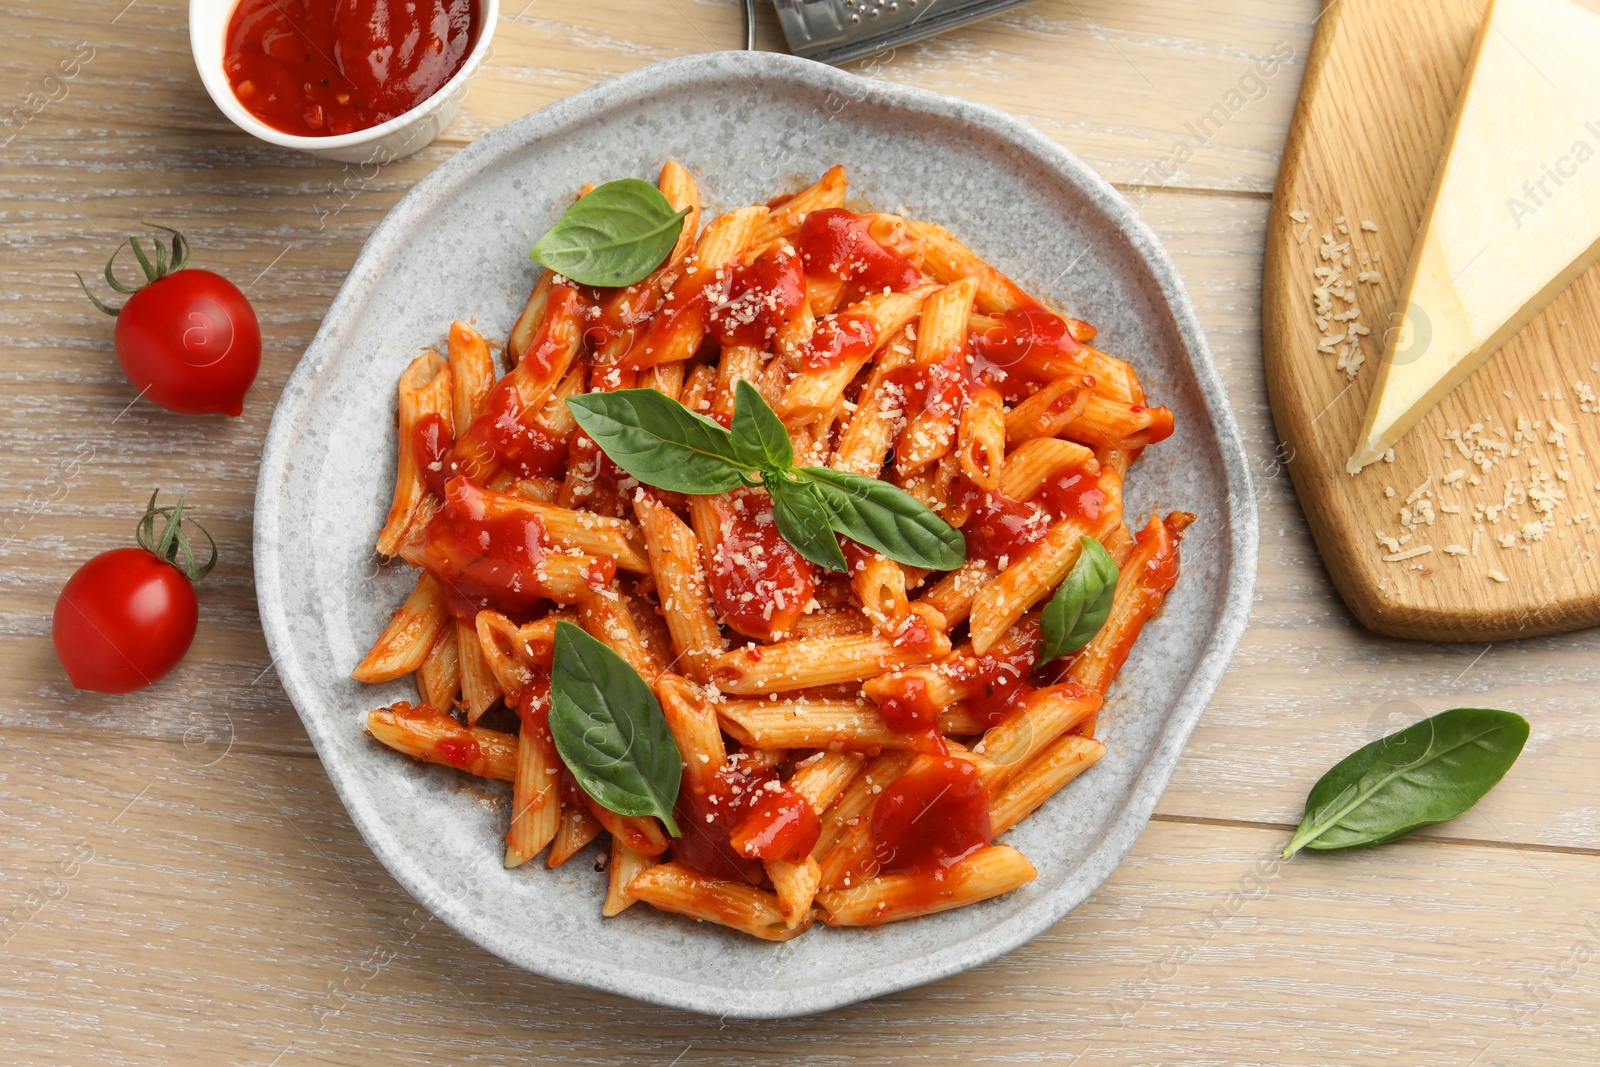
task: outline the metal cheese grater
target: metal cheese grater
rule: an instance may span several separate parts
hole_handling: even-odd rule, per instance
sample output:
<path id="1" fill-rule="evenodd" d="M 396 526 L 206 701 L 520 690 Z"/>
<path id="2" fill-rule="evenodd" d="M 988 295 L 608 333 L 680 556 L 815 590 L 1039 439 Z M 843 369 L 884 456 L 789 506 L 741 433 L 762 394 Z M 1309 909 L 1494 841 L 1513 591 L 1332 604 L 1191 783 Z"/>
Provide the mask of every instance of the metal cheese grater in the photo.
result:
<path id="1" fill-rule="evenodd" d="M 1029 0 L 774 0 L 783 30 L 791 51 L 796 55 L 833 64 L 886 50 L 924 37 L 949 30 L 1024 3 Z"/>

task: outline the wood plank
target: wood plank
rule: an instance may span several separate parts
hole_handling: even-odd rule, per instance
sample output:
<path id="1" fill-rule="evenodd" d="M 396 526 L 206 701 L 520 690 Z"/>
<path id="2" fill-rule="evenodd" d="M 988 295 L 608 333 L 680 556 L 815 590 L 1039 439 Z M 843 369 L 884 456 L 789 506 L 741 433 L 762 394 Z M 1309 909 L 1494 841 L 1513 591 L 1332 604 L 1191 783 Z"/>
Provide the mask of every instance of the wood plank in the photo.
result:
<path id="1" fill-rule="evenodd" d="M 852 64 L 852 70 L 990 103 L 1019 115 L 1078 153 L 1115 182 L 1270 191 L 1282 137 L 1294 101 L 1317 5 L 1314 0 L 1203 0 L 1176 8 L 1167 0 L 1042 0 L 957 31 Z M 20 47 L 0 61 L 0 88 L 12 99 L 36 90 L 55 62 L 84 40 L 96 51 L 62 98 L 33 119 L 11 147 L 26 152 L 51 125 L 117 130 L 119 139 L 178 129 L 192 154 L 195 134 L 217 135 L 202 153 L 210 165 L 231 158 L 305 167 L 337 182 L 357 168 L 313 162 L 251 142 L 214 108 L 195 74 L 180 0 L 139 0 L 112 25 L 108 16 L 75 17 L 77 7 L 38 7 L 6 13 Z M 738 0 L 653 5 L 645 18 L 629 0 L 563 5 L 508 0 L 496 29 L 492 56 L 475 80 L 461 115 L 446 133 L 446 142 L 463 145 L 487 130 L 595 82 L 656 60 L 738 46 L 742 39 Z M 759 46 L 773 51 L 782 45 L 775 17 L 764 3 Z M 1256 63 L 1276 53 L 1296 57 L 1258 85 Z"/>
<path id="2" fill-rule="evenodd" d="M 1201 818 L 1231 817 L 1286 826 L 1297 824 L 1309 785 L 1351 750 L 1425 716 L 1455 706 L 1497 706 L 1524 714 L 1533 723 L 1530 741 L 1512 773 L 1479 808 L 1435 832 L 1453 838 L 1600 847 L 1600 824 L 1588 769 L 1596 739 L 1590 696 L 1600 684 L 1600 630 L 1497 644 L 1451 645 L 1389 641 L 1364 630 L 1350 615 L 1327 576 L 1287 473 L 1267 409 L 1260 356 L 1259 293 L 1241 285 L 1255 267 L 1272 211 L 1265 201 L 1252 201 L 1226 213 L 1213 208 L 1211 196 L 1169 195 L 1150 198 L 1143 211 L 1180 267 L 1220 365 L 1250 456 L 1262 531 L 1257 594 L 1251 625 L 1216 696 L 1193 736 L 1157 811 Z"/>
<path id="3" fill-rule="evenodd" d="M 1139 846 L 1101 892 L 1056 928 L 996 964 L 933 986 L 806 1020 L 742 1028 L 557 985 L 506 967 L 425 915 L 377 864 L 349 823 L 267 662 L 251 595 L 248 544 L 255 461 L 274 400 L 366 235 L 403 191 L 477 132 L 608 75 L 662 57 L 699 51 L 737 25 L 732 0 L 664 4 L 643 19 L 625 2 L 507 10 L 496 55 L 446 142 L 373 175 L 256 146 L 229 128 L 198 87 L 178 0 L 98 7 L 68 0 L 0 14 L 16 45 L 0 57 L 0 91 L 23 103 L 55 60 L 88 38 L 96 57 L 10 141 L 0 194 L 13 254 L 0 264 L 6 405 L 0 411 L 0 633 L 0 734 L 9 749 L 0 802 L 12 831 L 0 889 L 11 910 L 0 1056 L 7 1063 L 456 1063 L 483 1060 L 592 1065 L 850 1061 L 1337 1064 L 1396 1061 L 1452 1067 L 1589 1063 L 1599 934 L 1587 922 L 1600 839 L 1589 770 L 1597 741 L 1583 714 L 1596 683 L 1595 637 L 1583 634 L 1479 648 L 1399 645 L 1359 630 L 1328 583 L 1280 462 L 1261 380 L 1257 289 L 1272 173 L 1301 69 L 1298 59 L 1169 177 L 1160 167 L 1176 139 L 1281 39 L 1305 55 L 1313 0 L 1044 0 L 983 25 L 899 51 L 872 74 L 990 101 L 1024 116 L 1123 185 L 1172 250 L 1208 329 L 1252 454 L 1263 521 L 1260 603 L 1245 643 Z M 183 218 L 205 248 L 200 261 L 252 286 L 267 338 L 262 377 L 240 420 L 189 420 L 137 403 L 110 358 L 109 332 L 66 271 L 94 271 L 126 226 L 144 218 Z M 110 699 L 68 691 L 48 647 L 52 592 L 81 558 L 122 542 L 150 484 L 192 494 L 231 551 L 202 595 L 203 630 L 188 664 L 146 694 Z M 1401 725 L 1395 698 L 1431 711 L 1455 703 L 1495 703 L 1529 713 L 1535 733 L 1521 764 L 1480 810 L 1419 840 L 1364 853 L 1270 861 L 1313 778 L 1375 730 Z M 1154 185 L 1244 192 L 1209 196 L 1144 190 Z M 95 448 L 92 461 L 68 467 L 79 444 Z"/>
<path id="4" fill-rule="evenodd" d="M 1349 1064 L 1389 1060 L 1447 1066 L 1579 1064 L 1595 1034 L 1600 933 L 1589 914 L 1600 876 L 1592 857 L 1417 841 L 1356 853 L 1273 860 L 1281 835 L 1261 829 L 1155 822 L 1114 877 L 1072 916 L 1021 950 L 964 976 L 813 1018 L 742 1026 L 583 992 L 520 972 L 478 950 L 417 908 L 369 855 L 314 760 L 233 753 L 207 767 L 163 743 L 62 741 L 33 731 L 11 731 L 7 784 L 0 805 L 15 840 L 0 886 L 14 910 L 10 933 L 0 1045 L 6 1063 L 459 1063 L 482 1057 L 552 1064 L 743 1063 L 777 1057 L 807 1065 L 906 1057 L 950 1062 L 1169 1063 Z M 26 905 L 34 886 L 55 900 Z"/>

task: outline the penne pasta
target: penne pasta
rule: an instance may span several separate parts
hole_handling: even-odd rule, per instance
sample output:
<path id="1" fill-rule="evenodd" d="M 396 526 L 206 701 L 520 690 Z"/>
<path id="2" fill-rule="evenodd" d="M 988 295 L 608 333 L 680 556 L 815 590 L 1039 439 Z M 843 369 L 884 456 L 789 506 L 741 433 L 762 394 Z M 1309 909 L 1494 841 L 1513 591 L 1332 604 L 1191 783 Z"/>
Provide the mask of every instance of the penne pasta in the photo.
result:
<path id="1" fill-rule="evenodd" d="M 712 790 L 716 776 L 725 764 L 727 756 L 717 714 L 700 692 L 683 677 L 664 671 L 655 682 L 655 689 L 669 728 L 674 736 L 684 767 L 683 784 L 692 792 L 707 794 Z"/>
<path id="2" fill-rule="evenodd" d="M 950 572 L 923 596 L 920 601 L 938 610 L 952 627 L 966 621 L 979 591 L 987 586 L 998 571 L 994 564 L 980 558 L 970 560 L 959 570 Z"/>
<path id="3" fill-rule="evenodd" d="M 509 781 L 514 781 L 518 743 L 515 736 L 478 727 L 465 727 L 452 717 L 429 705 L 412 705 L 403 702 L 369 712 L 365 724 L 372 737 L 389 747 L 420 761 L 450 766 L 476 776 Z"/>
<path id="4" fill-rule="evenodd" d="M 487 341 L 476 330 L 457 320 L 450 328 L 448 347 L 452 403 L 452 427 L 466 428 L 484 413 L 489 393 L 495 381 L 495 366 Z"/>
<path id="5" fill-rule="evenodd" d="M 1050 743 L 1096 714 L 1102 703 L 1102 694 L 1068 683 L 1039 690 L 1029 695 L 1005 720 L 989 729 L 972 751 L 988 760 L 987 773 L 991 789 L 1010 780 Z"/>
<path id="6" fill-rule="evenodd" d="M 629 889 L 635 879 L 654 865 L 655 859 L 632 849 L 619 838 L 613 838 L 608 867 L 608 890 L 602 909 L 602 916 L 611 917 L 619 914 L 638 899 Z"/>
<path id="7" fill-rule="evenodd" d="M 738 260 L 768 212 L 765 207 L 752 206 L 725 213 L 709 223 L 695 245 L 693 254 L 683 261 L 683 266 L 664 301 L 664 313 L 653 320 L 618 362 L 621 367 L 642 370 L 661 363 L 687 359 L 693 355 L 705 338 L 708 308 L 702 292 L 719 274 Z"/>
<path id="8" fill-rule="evenodd" d="M 484 655 L 476 625 L 457 620 L 456 625 L 461 694 L 461 702 L 466 711 L 469 724 L 475 724 L 484 713 L 500 699 L 502 690 Z"/>
<path id="9" fill-rule="evenodd" d="M 943 634 L 934 634 L 928 646 L 915 648 L 878 635 L 846 635 L 783 641 L 763 647 L 757 655 L 752 648 L 737 648 L 709 660 L 710 680 L 726 692 L 744 695 L 787 692 L 817 686 L 864 680 L 889 670 L 935 659 L 949 652 L 949 639 Z"/>
<path id="10" fill-rule="evenodd" d="M 1006 434 L 1003 404 L 999 391 L 991 387 L 977 389 L 961 413 L 958 429 L 956 454 L 963 473 L 974 486 L 991 491 L 998 489 L 1002 479 L 1006 454 Z"/>
<path id="11" fill-rule="evenodd" d="M 1085 376 L 1068 374 L 1057 378 L 1017 406 L 1005 416 L 1004 423 L 1007 446 L 1014 448 L 1033 439 L 1054 437 L 1066 430 L 1087 408 L 1093 395 L 1090 379 Z"/>
<path id="12" fill-rule="evenodd" d="M 794 926 L 788 925 L 776 896 L 746 884 L 707 877 L 682 864 L 666 863 L 643 870 L 628 886 L 628 894 L 659 909 L 726 926 L 765 940 L 778 941 L 788 940 L 804 932 L 810 925 L 809 917 Z"/>
<path id="13" fill-rule="evenodd" d="M 1083 805 L 1082 788 L 1050 800 L 1107 753 L 1093 733 L 1131 650 L 1177 580 L 1179 540 L 1194 517 L 1180 511 L 1128 528 L 1122 492 L 1143 450 L 1174 432 L 1171 411 L 1149 401 L 1132 364 L 1091 346 L 1095 328 L 1048 307 L 943 227 L 894 214 L 846 210 L 847 172 L 836 165 L 795 194 L 703 217 L 702 193 L 684 166 L 666 161 L 656 185 L 683 222 L 627 286 L 599 287 L 542 271 L 505 341 L 505 373 L 470 318 L 450 324 L 446 357 L 424 352 L 403 369 L 397 391 L 395 484 L 378 551 L 418 570 L 416 585 L 352 675 L 365 683 L 412 677 L 419 698 L 365 713 L 370 736 L 407 757 L 510 783 L 510 803 L 498 818 L 505 867 L 561 867 L 604 834 L 605 917 L 636 903 L 780 943 L 821 921 L 841 928 L 912 919 L 1008 893 L 1037 876 L 1027 857 L 994 841 L 1046 803 Z M 1047 601 L 1075 567 L 1086 537 L 1097 538 L 1120 570 L 1105 623 L 1071 656 L 1041 664 Z M 563 622 L 598 640 L 577 642 L 635 697 L 555 668 L 555 644 Z M 881 482 L 837 481 L 854 500 L 776 482 L 792 452 L 793 467 L 825 467 Z M 551 728 L 592 716 L 568 768 Z M 742 410 L 739 382 L 749 382 L 771 412 Z M 609 752 L 610 789 L 584 750 Z M 636 391 L 572 407 L 574 397 Z M 488 729 L 516 715 L 518 732 Z"/>
<path id="14" fill-rule="evenodd" d="M 687 673 L 701 681 L 706 680 L 706 665 L 711 658 L 722 653 L 726 648 L 707 586 L 705 570 L 700 555 L 700 544 L 687 524 L 648 492 L 639 491 L 633 501 L 655 579 L 662 612 L 672 639 L 676 662 Z"/>
<path id="15" fill-rule="evenodd" d="M 866 762 L 845 788 L 841 790 L 835 802 L 823 814 L 819 836 L 812 854 L 820 859 L 831 853 L 853 828 L 864 825 L 872 804 L 885 786 L 894 781 L 910 764 L 914 754 L 908 751 L 896 751 L 885 753 Z"/>
<path id="16" fill-rule="evenodd" d="M 449 618 L 443 594 L 436 580 L 425 571 L 418 577 L 414 591 L 391 620 L 352 675 L 358 681 L 373 684 L 393 680 L 419 669 L 428 656 Z"/>
<path id="17" fill-rule="evenodd" d="M 763 248 L 776 241 L 791 236 L 797 231 L 807 215 L 814 211 L 843 205 L 847 189 L 847 175 L 844 167 L 836 165 L 825 172 L 818 181 L 772 207 L 767 217 L 756 230 L 752 243 L 754 247 Z"/>
<path id="18" fill-rule="evenodd" d="M 854 701 L 796 701 L 728 700 L 718 705 L 716 710 L 725 731 L 741 744 L 762 749 L 820 749 L 833 752 L 849 751 L 875 754 L 884 749 L 918 750 L 929 745 L 930 737 L 909 735 L 892 730 L 873 705 Z"/>
<path id="19" fill-rule="evenodd" d="M 590 798 L 586 798 L 589 809 L 605 830 L 616 839 L 625 843 L 630 850 L 649 857 L 659 856 L 666 851 L 669 839 L 657 820 L 650 817 L 620 815 L 605 808 Z"/>
<path id="20" fill-rule="evenodd" d="M 547 867 L 554 868 L 561 866 L 584 848 L 600 834 L 603 828 L 588 809 L 586 804 L 570 802 L 564 797 L 560 807 L 560 821 L 547 853 Z"/>
<path id="21" fill-rule="evenodd" d="M 888 344 L 873 368 L 848 425 L 841 436 L 829 465 L 834 468 L 874 477 L 881 472 L 899 427 L 907 415 L 908 399 L 902 373 L 914 360 L 914 349 L 911 340 L 903 335 Z"/>
<path id="22" fill-rule="evenodd" d="M 652 388 L 675 400 L 680 397 L 686 376 L 686 371 L 682 361 L 658 364 L 641 373 L 638 381 L 639 387 Z"/>
<path id="23" fill-rule="evenodd" d="M 1011 280 L 989 265 L 958 240 L 946 229 L 933 223 L 912 221 L 907 224 L 918 243 L 920 256 L 933 276 L 948 285 L 970 278 L 974 285 L 974 305 L 982 311 L 990 314 L 1038 305 L 1035 301 Z"/>
<path id="24" fill-rule="evenodd" d="M 1043 539 L 1029 547 L 977 593 L 973 599 L 969 632 L 974 650 L 981 654 L 1023 614 L 1050 594 L 1068 574 L 1081 553 L 1081 538 L 1102 536 L 1121 523 L 1120 479 L 1104 471 L 1099 478 L 1099 488 L 1105 495 L 1098 517 L 1092 520 L 1079 516 L 1068 517 L 1053 525 Z"/>
<path id="25" fill-rule="evenodd" d="M 1105 745 L 1092 738 L 1070 733 L 1058 738 L 1040 752 L 994 798 L 990 806 L 991 831 L 998 836 L 1031 814 L 1047 799 L 1084 772 L 1106 753 Z"/>
<path id="26" fill-rule="evenodd" d="M 583 339 L 583 311 L 577 289 L 565 284 L 553 287 L 546 315 L 530 346 L 513 369 L 493 386 L 486 399 L 484 412 L 471 425 L 458 431 L 448 462 L 452 471 L 482 485 L 503 468 L 507 460 L 524 453 L 537 452 L 550 435 L 537 424 L 548 400 L 567 376 Z"/>
<path id="27" fill-rule="evenodd" d="M 872 296 L 838 314 L 834 321 L 840 331 L 854 327 L 871 340 L 866 344 L 846 345 L 841 354 L 815 366 L 804 365 L 796 370 L 776 407 L 777 413 L 791 429 L 806 425 L 830 411 L 850 382 L 881 346 L 889 344 L 919 312 L 926 289 L 912 293 L 891 292 Z"/>
<path id="28" fill-rule="evenodd" d="M 972 309 L 978 285 L 976 278 L 966 277 L 933 292 L 927 299 L 917 325 L 915 362 L 920 367 L 930 367 L 957 358 L 965 358 L 967 345 L 967 321 Z"/>
<path id="29" fill-rule="evenodd" d="M 819 887 L 821 878 L 821 867 L 815 858 L 807 856 L 801 861 L 773 860 L 765 862 L 764 868 L 773 886 L 780 912 L 787 927 L 792 930 L 797 929 L 803 924 L 808 925 L 811 919 L 811 907 Z"/>
<path id="30" fill-rule="evenodd" d="M 1165 519 L 1153 515 L 1139 536 L 1138 542 L 1122 567 L 1111 610 L 1106 622 L 1074 662 L 1069 674 L 1071 680 L 1093 691 L 1104 692 L 1121 668 L 1145 623 L 1159 611 L 1178 574 L 1178 543 L 1194 516 L 1184 513 L 1175 513 Z"/>
<path id="31" fill-rule="evenodd" d="M 938 878 L 923 874 L 883 875 L 850 887 L 821 892 L 817 900 L 824 913 L 824 921 L 833 926 L 866 926 L 918 917 L 981 901 L 1009 892 L 1034 879 L 1038 872 L 1021 853 L 1007 846 L 988 846 L 954 864 Z"/>
<path id="32" fill-rule="evenodd" d="M 799 617 L 786 633 L 787 637 L 798 639 L 802 638 L 865 634 L 872 632 L 873 626 L 858 609 L 848 608 L 823 609 Z"/>
<path id="33" fill-rule="evenodd" d="M 417 688 L 422 702 L 443 709 L 453 708 L 461 691 L 461 665 L 456 629 L 447 622 L 442 627 L 426 657 L 416 671 Z"/>
<path id="34" fill-rule="evenodd" d="M 762 350 L 752 346 L 729 346 L 723 352 L 717 367 L 710 411 L 712 417 L 731 418 L 735 408 L 735 393 L 737 382 L 743 380 L 755 383 L 761 380 L 766 358 Z"/>
<path id="35" fill-rule="evenodd" d="M 1004 496 L 1017 501 L 1030 500 L 1046 482 L 1074 470 L 1099 473 L 1095 453 L 1083 445 L 1051 437 L 1029 439 L 1005 456 L 1000 482 L 995 488 Z M 1117 471 L 1119 481 L 1125 472 Z"/>
<path id="36" fill-rule="evenodd" d="M 907 593 L 907 577 L 900 565 L 876 552 L 857 548 L 853 543 L 846 556 L 852 587 L 862 611 L 879 634 L 892 639 L 900 633 L 910 609 Z"/>
<path id="37" fill-rule="evenodd" d="M 927 734 L 906 734 L 890 727 L 873 704 L 850 700 L 809 700 L 801 701 L 727 700 L 716 707 L 724 731 L 742 744 L 759 749 L 820 749 L 830 754 L 853 752 L 874 755 L 885 749 L 927 751 L 933 742 Z M 951 707 L 939 713 L 941 733 L 956 734 L 958 730 L 944 728 L 947 722 L 953 726 L 965 725 L 966 720 L 959 708 Z"/>
<path id="38" fill-rule="evenodd" d="M 561 763 L 548 727 L 549 685 L 545 683 L 519 701 L 518 709 L 521 725 L 517 745 L 516 770 L 513 785 L 512 812 L 504 860 L 505 868 L 517 867 L 536 856 L 554 839 L 561 822 L 560 777 Z"/>
<path id="39" fill-rule="evenodd" d="M 396 556 L 414 537 L 431 516 L 432 508 L 416 448 L 417 429 L 429 418 L 436 420 L 440 431 L 447 435 L 451 432 L 452 392 L 450 366 L 435 353 L 426 353 L 415 359 L 401 376 L 398 388 L 398 465 L 392 501 L 386 522 L 377 539 L 376 550 L 384 556 Z"/>
<path id="40" fill-rule="evenodd" d="M 653 682 L 665 667 L 633 608 L 630 597 L 614 585 L 595 595 L 589 596 L 579 604 L 577 622 L 590 634 L 608 645 L 648 682 Z"/>

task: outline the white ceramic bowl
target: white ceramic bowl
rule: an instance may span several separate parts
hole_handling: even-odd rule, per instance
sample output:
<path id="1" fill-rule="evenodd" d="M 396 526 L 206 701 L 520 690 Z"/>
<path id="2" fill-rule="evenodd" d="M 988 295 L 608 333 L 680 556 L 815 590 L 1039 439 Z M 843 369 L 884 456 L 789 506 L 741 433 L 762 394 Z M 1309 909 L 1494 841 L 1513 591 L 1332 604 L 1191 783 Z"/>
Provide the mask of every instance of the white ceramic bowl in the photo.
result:
<path id="1" fill-rule="evenodd" d="M 370 128 L 346 134 L 317 137 L 297 136 L 277 130 L 252 115 L 236 98 L 223 67 L 227 27 L 238 0 L 191 0 L 189 15 L 191 50 L 204 86 L 218 107 L 235 125 L 255 137 L 270 144 L 300 150 L 322 158 L 346 162 L 382 164 L 414 154 L 433 141 L 456 115 L 466 94 L 467 84 L 489 51 L 498 16 L 498 0 L 480 0 L 480 33 L 462 67 L 438 92 L 404 114 Z"/>

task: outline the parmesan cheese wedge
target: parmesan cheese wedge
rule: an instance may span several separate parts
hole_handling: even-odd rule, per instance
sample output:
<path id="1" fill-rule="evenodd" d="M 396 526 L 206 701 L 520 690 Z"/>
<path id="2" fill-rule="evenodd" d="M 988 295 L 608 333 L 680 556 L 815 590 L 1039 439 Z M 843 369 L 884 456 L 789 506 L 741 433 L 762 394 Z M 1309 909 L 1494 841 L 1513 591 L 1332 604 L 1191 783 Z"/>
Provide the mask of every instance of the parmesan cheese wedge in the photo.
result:
<path id="1" fill-rule="evenodd" d="M 1479 367 L 1600 256 L 1600 17 L 1571 0 L 1493 0 L 1475 44 L 1454 122 L 1423 219 L 1358 441 L 1346 468 L 1352 475 L 1381 457 L 1438 402 Z"/>

